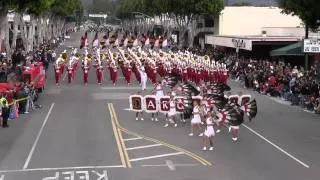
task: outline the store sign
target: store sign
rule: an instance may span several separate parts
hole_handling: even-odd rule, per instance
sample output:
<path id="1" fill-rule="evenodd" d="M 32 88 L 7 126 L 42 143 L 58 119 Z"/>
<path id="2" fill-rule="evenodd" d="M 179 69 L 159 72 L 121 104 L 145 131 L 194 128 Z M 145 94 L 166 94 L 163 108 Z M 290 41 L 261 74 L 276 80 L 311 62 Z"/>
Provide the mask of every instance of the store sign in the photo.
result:
<path id="1" fill-rule="evenodd" d="M 245 49 L 246 47 L 246 41 L 242 39 L 232 39 L 232 43 L 233 43 L 235 48 L 240 49 Z"/>
<path id="2" fill-rule="evenodd" d="M 89 17 L 100 18 L 106 18 L 109 16 L 106 14 L 89 14 Z"/>
<path id="3" fill-rule="evenodd" d="M 237 49 L 241 49 L 245 50 L 252 51 L 252 40 L 247 39 L 235 38 L 230 37 L 214 36 L 210 35 L 205 37 L 205 43 L 217 46 L 229 47 Z"/>
<path id="4" fill-rule="evenodd" d="M 320 39 L 304 39 L 304 43 L 303 50 L 305 53 L 320 53 Z"/>

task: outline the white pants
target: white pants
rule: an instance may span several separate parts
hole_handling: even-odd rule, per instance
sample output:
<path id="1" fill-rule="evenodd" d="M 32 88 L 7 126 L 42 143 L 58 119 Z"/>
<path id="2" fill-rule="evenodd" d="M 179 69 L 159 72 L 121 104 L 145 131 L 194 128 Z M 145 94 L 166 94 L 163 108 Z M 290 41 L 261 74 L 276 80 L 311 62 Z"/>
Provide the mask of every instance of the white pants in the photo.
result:
<path id="1" fill-rule="evenodd" d="M 141 82 L 142 90 L 146 89 L 147 79 L 147 77 L 141 77 Z"/>

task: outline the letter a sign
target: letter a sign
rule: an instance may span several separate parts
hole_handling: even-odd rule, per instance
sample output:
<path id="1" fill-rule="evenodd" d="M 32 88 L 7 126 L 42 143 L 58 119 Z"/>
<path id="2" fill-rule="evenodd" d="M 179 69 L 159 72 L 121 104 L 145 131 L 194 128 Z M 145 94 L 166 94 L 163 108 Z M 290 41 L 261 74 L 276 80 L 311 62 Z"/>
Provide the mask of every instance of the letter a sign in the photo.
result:
<path id="1" fill-rule="evenodd" d="M 154 95 L 147 95 L 144 97 L 145 105 L 145 109 L 147 113 L 154 113 L 158 111 L 157 104 L 156 96 Z"/>
<path id="2" fill-rule="evenodd" d="M 169 111 L 170 109 L 170 96 L 164 96 L 160 98 L 160 103 L 159 101 L 160 105 L 160 112 L 165 112 L 165 113 Z"/>
<path id="3" fill-rule="evenodd" d="M 142 110 L 142 103 L 143 97 L 139 95 L 132 95 L 129 97 L 130 109 L 133 111 L 138 112 L 142 112 L 143 108 Z"/>

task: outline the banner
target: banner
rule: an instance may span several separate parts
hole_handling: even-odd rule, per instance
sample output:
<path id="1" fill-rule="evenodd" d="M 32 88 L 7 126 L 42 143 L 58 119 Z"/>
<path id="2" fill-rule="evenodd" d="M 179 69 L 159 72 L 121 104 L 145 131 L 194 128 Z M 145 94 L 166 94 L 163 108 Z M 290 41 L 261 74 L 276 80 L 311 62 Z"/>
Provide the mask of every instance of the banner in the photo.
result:
<path id="1" fill-rule="evenodd" d="M 139 95 L 131 95 L 129 98 L 130 109 L 133 111 L 138 112 L 142 112 L 143 110 L 142 101 L 143 103 L 143 97 Z"/>
<path id="2" fill-rule="evenodd" d="M 145 107 L 145 111 L 148 113 L 154 113 L 158 112 L 158 110 L 157 99 L 155 95 L 147 95 L 144 97 Z"/>
<path id="3" fill-rule="evenodd" d="M 176 111 L 179 112 L 183 112 L 184 110 L 184 97 L 178 96 L 179 97 L 175 97 L 175 99 L 176 105 L 175 103 L 176 107 Z"/>
<path id="4" fill-rule="evenodd" d="M 164 96 L 160 98 L 159 101 L 160 108 L 159 109 L 160 112 L 168 112 L 170 109 L 170 96 Z"/>
<path id="5" fill-rule="evenodd" d="M 250 103 L 251 99 L 251 95 L 243 95 L 239 98 L 239 102 L 241 106 L 247 103 Z"/>
<path id="6" fill-rule="evenodd" d="M 229 97 L 229 101 L 236 104 L 239 104 L 239 96 L 237 95 L 230 95 Z"/>

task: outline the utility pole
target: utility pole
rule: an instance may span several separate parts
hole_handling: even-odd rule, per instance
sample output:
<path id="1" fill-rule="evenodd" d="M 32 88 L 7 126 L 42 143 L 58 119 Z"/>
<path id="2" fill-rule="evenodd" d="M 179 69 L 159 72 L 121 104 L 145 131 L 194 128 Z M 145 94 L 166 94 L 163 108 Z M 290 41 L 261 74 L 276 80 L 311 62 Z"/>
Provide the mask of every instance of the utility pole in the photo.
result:
<path id="1" fill-rule="evenodd" d="M 309 59 L 308 53 L 305 53 L 305 70 L 306 70 L 310 69 L 308 68 L 309 66 L 309 61 L 308 63 Z M 308 39 L 309 37 L 309 28 L 307 24 L 306 23 L 305 30 L 305 39 Z"/>

